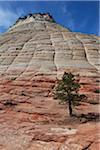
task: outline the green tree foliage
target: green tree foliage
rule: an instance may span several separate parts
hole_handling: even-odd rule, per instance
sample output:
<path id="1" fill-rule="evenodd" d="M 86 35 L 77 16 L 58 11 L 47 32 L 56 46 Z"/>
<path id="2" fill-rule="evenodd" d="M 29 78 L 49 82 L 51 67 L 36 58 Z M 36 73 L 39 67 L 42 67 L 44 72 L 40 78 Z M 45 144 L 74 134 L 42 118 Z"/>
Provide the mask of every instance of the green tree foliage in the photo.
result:
<path id="1" fill-rule="evenodd" d="M 79 104 L 80 100 L 83 100 L 81 99 L 86 98 L 86 96 L 82 94 L 82 95 L 79 94 L 79 90 L 80 86 L 79 80 L 76 80 L 74 75 L 71 73 L 67 73 L 65 72 L 61 80 L 59 81 L 58 82 L 58 83 L 55 89 L 55 94 L 56 98 L 60 99 L 62 103 L 63 102 L 66 102 L 68 104 L 69 108 L 69 115 L 72 116 L 72 106 L 74 106 L 78 104 Z"/>

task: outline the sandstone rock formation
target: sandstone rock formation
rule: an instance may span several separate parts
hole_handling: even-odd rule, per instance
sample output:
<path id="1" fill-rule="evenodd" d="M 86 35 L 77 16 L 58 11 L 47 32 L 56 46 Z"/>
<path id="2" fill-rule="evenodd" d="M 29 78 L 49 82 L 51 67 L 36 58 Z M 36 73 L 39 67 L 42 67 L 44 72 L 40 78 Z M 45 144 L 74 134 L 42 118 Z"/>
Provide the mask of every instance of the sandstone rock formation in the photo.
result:
<path id="1" fill-rule="evenodd" d="M 60 79 L 64 71 L 70 71 L 76 74 L 80 74 L 80 82 L 82 85 L 80 92 L 85 93 L 88 97 L 88 103 L 83 103 L 82 106 L 77 107 L 78 112 L 87 114 L 92 112 L 97 113 L 98 111 L 98 106 L 89 103 L 97 103 L 99 98 L 98 95 L 98 88 L 99 76 L 98 72 L 99 66 L 99 37 L 94 35 L 90 35 L 72 32 L 68 29 L 67 29 L 56 23 L 52 17 L 48 14 L 28 14 L 30 15 L 18 19 L 14 25 L 4 34 L 0 36 L 0 149 L 3 150 L 71 150 L 82 150 L 86 148 L 92 150 L 97 150 L 98 142 L 98 123 L 92 122 L 80 125 L 80 123 L 76 121 L 76 125 L 73 124 L 73 120 L 70 124 L 69 120 L 66 124 L 63 120 L 69 116 L 66 116 L 66 110 L 65 106 L 59 105 L 58 102 L 53 99 L 52 94 L 53 89 L 57 78 Z"/>

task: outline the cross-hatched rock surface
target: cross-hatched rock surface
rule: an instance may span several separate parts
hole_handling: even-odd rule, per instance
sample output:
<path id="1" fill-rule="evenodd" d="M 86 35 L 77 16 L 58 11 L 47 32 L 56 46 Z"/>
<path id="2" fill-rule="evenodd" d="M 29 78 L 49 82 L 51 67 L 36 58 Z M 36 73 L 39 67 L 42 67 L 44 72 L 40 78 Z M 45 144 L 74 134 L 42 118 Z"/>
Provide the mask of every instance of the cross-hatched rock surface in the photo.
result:
<path id="1" fill-rule="evenodd" d="M 60 79 L 64 71 L 71 72 L 75 74 L 80 74 L 80 83 L 82 84 L 80 92 L 86 94 L 88 98 L 87 101 L 77 108 L 79 113 L 87 113 L 87 114 L 92 112 L 96 113 L 98 110 L 97 104 L 99 99 L 98 95 L 99 69 L 99 37 L 94 35 L 90 35 L 78 33 L 73 32 L 68 29 L 63 27 L 55 22 L 50 14 L 29 14 L 29 15 L 18 19 L 16 22 L 7 32 L 0 36 L 0 149 L 3 150 L 71 150 L 80 150 L 85 149 L 86 145 L 91 150 L 97 150 L 98 143 L 97 132 L 97 123 L 92 122 L 82 125 L 76 121 L 76 125 L 69 119 L 65 121 L 68 116 L 66 113 L 66 107 L 62 105 L 59 105 L 57 101 L 53 99 L 53 89 L 55 85 L 57 79 Z M 69 130 L 69 132 L 62 133 L 65 130 Z M 56 132 L 52 132 L 52 128 L 55 129 Z M 73 132 L 74 129 L 77 132 Z M 84 139 L 84 133 L 86 137 Z M 94 136 L 91 135 L 94 133 Z M 72 128 L 70 132 L 70 128 Z"/>

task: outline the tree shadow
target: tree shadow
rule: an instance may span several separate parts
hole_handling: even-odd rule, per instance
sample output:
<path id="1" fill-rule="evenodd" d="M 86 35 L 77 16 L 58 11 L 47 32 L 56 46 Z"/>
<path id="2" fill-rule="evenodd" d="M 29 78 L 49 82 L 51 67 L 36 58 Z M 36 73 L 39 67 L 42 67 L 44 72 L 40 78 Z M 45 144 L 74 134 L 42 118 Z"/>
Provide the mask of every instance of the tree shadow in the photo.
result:
<path id="1" fill-rule="evenodd" d="M 100 118 L 100 114 L 99 113 L 89 112 L 91 113 L 83 114 L 84 113 L 77 115 L 78 114 L 73 114 L 72 118 L 74 118 L 78 119 L 78 121 L 82 122 L 80 123 L 93 122 L 99 122 Z"/>

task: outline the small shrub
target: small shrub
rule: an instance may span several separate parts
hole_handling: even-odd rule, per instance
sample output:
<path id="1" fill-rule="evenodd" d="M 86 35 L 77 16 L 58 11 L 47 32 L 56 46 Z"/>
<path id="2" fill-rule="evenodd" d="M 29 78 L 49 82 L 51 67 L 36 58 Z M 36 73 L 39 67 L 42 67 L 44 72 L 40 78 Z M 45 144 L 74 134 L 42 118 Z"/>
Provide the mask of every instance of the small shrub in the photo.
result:
<path id="1" fill-rule="evenodd" d="M 97 89 L 93 92 L 98 93 L 100 93 L 100 90 L 98 89 Z"/>

